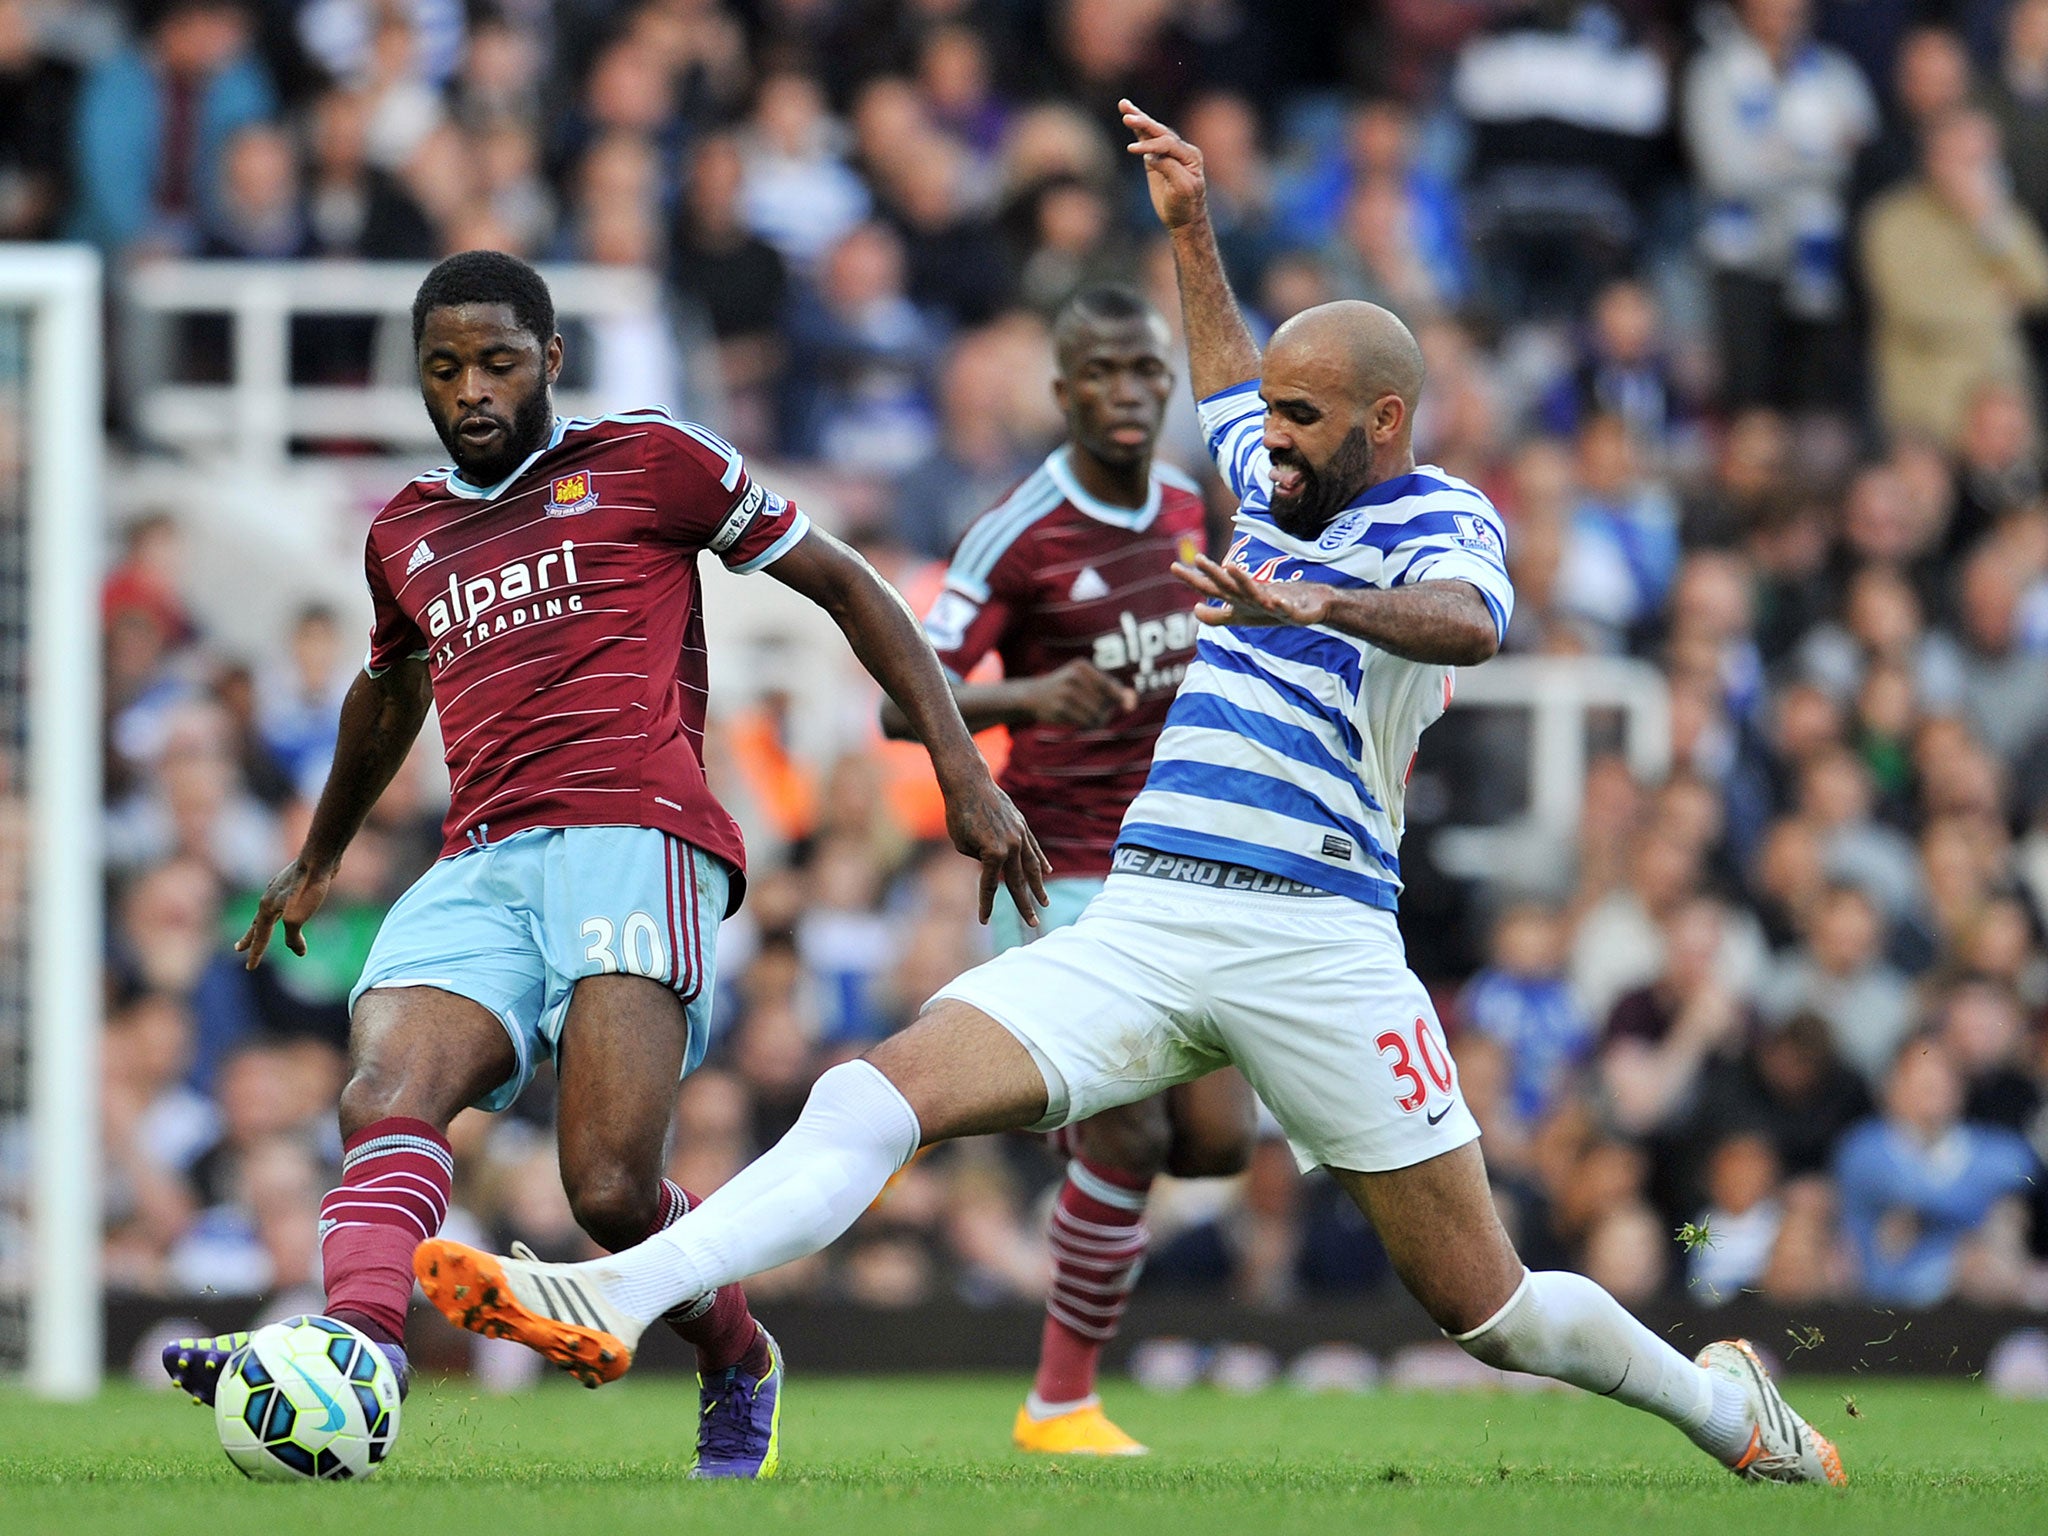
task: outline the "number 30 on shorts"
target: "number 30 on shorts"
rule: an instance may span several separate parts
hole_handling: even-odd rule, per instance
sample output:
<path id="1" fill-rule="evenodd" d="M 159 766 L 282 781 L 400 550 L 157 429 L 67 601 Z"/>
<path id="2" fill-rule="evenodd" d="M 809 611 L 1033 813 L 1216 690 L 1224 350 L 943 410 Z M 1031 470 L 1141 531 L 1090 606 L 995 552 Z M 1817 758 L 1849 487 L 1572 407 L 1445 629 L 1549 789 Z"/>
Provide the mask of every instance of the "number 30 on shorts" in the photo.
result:
<path id="1" fill-rule="evenodd" d="M 1402 1112 L 1411 1113 L 1423 1108 L 1433 1090 L 1449 1096 L 1454 1090 L 1455 1076 L 1451 1061 L 1424 1018 L 1418 1016 L 1406 1031 L 1389 1030 L 1381 1033 L 1375 1040 L 1376 1049 L 1389 1063 L 1391 1071 L 1399 1083 L 1407 1085 L 1397 1101 Z"/>
<path id="2" fill-rule="evenodd" d="M 587 941 L 586 960 L 594 962 L 607 974 L 620 972 L 647 977 L 666 975 L 668 965 L 658 926 L 653 917 L 642 911 L 633 911 L 619 929 L 607 917 L 593 916 L 582 923 L 580 931 Z"/>

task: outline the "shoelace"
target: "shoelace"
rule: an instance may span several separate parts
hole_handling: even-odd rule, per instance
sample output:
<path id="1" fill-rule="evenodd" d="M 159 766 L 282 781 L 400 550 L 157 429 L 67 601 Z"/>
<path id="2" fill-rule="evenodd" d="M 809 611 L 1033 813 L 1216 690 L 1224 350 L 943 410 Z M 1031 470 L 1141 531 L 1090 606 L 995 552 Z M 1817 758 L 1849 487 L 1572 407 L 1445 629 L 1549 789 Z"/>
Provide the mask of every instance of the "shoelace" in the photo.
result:
<path id="1" fill-rule="evenodd" d="M 752 1412 L 757 1385 L 734 1365 L 719 1373 L 715 1384 L 707 1380 L 703 1389 L 699 1437 L 700 1453 L 723 1457 L 742 1457 L 754 1454 Z"/>

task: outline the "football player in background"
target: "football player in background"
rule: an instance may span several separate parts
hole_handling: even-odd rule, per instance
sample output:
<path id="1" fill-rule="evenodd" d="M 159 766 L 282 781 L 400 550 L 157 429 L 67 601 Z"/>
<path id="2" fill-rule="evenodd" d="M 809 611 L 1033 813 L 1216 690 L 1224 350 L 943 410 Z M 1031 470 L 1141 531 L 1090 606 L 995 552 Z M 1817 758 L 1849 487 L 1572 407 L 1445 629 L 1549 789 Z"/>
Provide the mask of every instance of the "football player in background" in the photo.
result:
<path id="1" fill-rule="evenodd" d="M 1197 485 L 1153 456 L 1173 378 L 1167 321 L 1135 292 L 1105 285 L 1078 293 L 1055 319 L 1055 398 L 1067 422 L 1067 441 L 962 536 L 925 624 L 971 730 L 1008 726 L 1012 749 L 1000 781 L 1039 838 L 1055 870 L 1039 930 L 1028 929 L 1000 892 L 992 925 L 1002 951 L 1074 921 L 1107 880 L 1122 816 L 1143 786 L 1156 742 L 1194 649 L 1198 625 L 1172 565 L 1205 549 L 1205 507 Z M 1036 1380 L 1012 1427 L 1015 1443 L 1027 1452 L 1140 1455 L 1146 1448 L 1108 1419 L 1094 1390 L 1099 1353 L 1115 1332 L 1147 1251 L 1146 1194 L 1161 1172 L 1181 1177 L 1235 1175 L 1246 1165 L 1256 1107 L 1240 1074 L 1228 1069 L 1064 1129 L 1054 1140 L 1070 1157 L 1049 1225 L 1053 1270 Z M 1002 658 L 1003 681 L 961 682 L 991 650 Z M 884 704 L 883 729 L 896 738 L 911 735 L 901 709 Z"/>

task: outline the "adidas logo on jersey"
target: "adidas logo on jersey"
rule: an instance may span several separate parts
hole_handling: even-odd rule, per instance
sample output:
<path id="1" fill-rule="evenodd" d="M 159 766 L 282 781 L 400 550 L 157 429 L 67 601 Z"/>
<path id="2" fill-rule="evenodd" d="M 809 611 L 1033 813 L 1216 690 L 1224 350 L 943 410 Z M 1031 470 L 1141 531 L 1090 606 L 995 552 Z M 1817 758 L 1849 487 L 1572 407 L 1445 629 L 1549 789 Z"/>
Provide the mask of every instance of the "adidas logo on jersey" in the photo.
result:
<path id="1" fill-rule="evenodd" d="M 421 540 L 412 552 L 406 567 L 406 575 L 409 577 L 436 558 L 425 541 Z"/>
<path id="2" fill-rule="evenodd" d="M 1098 600 L 1109 595 L 1110 588 L 1107 582 L 1093 566 L 1082 569 L 1069 590 L 1069 601 L 1082 602 Z"/>

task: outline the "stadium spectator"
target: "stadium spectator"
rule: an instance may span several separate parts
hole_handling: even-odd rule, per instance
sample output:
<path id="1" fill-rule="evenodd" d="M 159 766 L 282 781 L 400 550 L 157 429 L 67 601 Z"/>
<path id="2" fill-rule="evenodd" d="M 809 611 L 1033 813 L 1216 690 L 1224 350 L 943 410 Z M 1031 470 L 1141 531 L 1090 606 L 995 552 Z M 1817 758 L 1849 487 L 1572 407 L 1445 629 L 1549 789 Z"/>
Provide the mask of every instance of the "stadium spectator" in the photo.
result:
<path id="1" fill-rule="evenodd" d="M 1827 1023 L 1833 1048 L 1872 1085 L 1878 1083 L 1913 1023 L 1911 994 L 1904 978 L 1883 959 L 1881 915 L 1868 896 L 1854 885 L 1833 885 L 1819 899 L 1810 917 L 1810 935 L 1801 949 L 1778 961 L 1762 987 L 1761 1005 L 1767 1020 L 1776 1023 L 1808 1011 Z"/>
<path id="2" fill-rule="evenodd" d="M 822 258 L 815 290 L 805 290 L 790 321 L 791 366 L 785 376 L 788 401 L 783 418 L 790 448 L 806 457 L 817 457 L 844 469 L 887 475 L 906 470 L 928 452 L 936 436 L 929 387 L 939 343 L 937 331 L 908 299 L 903 243 L 887 225 L 872 220 L 849 229 Z"/>
<path id="3" fill-rule="evenodd" d="M 311 110 L 310 169 L 306 211 L 310 253 L 327 257 L 378 260 L 425 260 L 436 248 L 436 235 L 414 198 L 390 172 L 368 163 L 369 103 L 357 92 L 339 86 L 320 93 Z"/>
<path id="4" fill-rule="evenodd" d="M 873 202 L 869 191 L 842 159 L 845 143 L 844 127 L 829 115 L 819 83 L 810 76 L 785 70 L 771 75 L 760 83 L 745 140 L 741 206 L 750 229 L 771 244 L 798 270 L 806 271 L 868 215 Z"/>
<path id="5" fill-rule="evenodd" d="M 1902 1048 L 1887 1078 L 1882 1115 L 1853 1129 L 1842 1142 L 1836 1170 L 1842 1193 L 1844 1226 L 1861 1270 L 1861 1292 L 1872 1299 L 1897 1305 L 1926 1306 L 2008 1269 L 2008 1257 L 1995 1249 L 2011 1237 L 1991 1222 L 2003 1204 L 2019 1197 L 2040 1168 L 2028 1145 L 2011 1131 L 1964 1120 L 1964 1087 L 1947 1047 L 1931 1039 L 1916 1039 Z"/>
<path id="6" fill-rule="evenodd" d="M 2016 199 L 2039 227 L 2048 228 L 2048 0 L 2018 0 L 2006 11 L 2004 52 L 1986 92 L 1986 106 L 1998 124 L 2007 169 Z"/>
<path id="7" fill-rule="evenodd" d="M 238 0 L 164 0 L 150 15 L 144 36 L 102 61 L 86 76 L 79 93 L 74 130 L 78 199 L 68 224 L 73 235 L 118 255 L 140 244 L 167 254 L 191 251 L 205 222 L 215 211 L 227 144 L 238 129 L 273 118 L 278 105 L 268 74 L 250 51 L 250 19 Z"/>
<path id="8" fill-rule="evenodd" d="M 1506 1078 L 1506 1097 L 1514 1115 L 1530 1126 L 1543 1120 L 1572 1088 L 1575 1072 L 1591 1053 L 1597 1029 L 1574 997 L 1564 972 L 1564 915 L 1549 906 L 1524 902 L 1509 908 L 1494 926 L 1491 965 L 1474 976 L 1460 997 L 1457 1016 L 1467 1028 L 1497 1044 Z"/>
<path id="9" fill-rule="evenodd" d="M 1346 209 L 1365 182 L 1390 182 L 1399 187 L 1410 240 L 1439 290 L 1454 301 L 1468 294 L 1471 276 L 1457 188 L 1417 154 L 1414 112 L 1399 100 L 1382 96 L 1368 99 L 1349 110 L 1341 137 L 1314 146 L 1314 156 L 1305 168 L 1283 179 L 1277 196 L 1280 240 L 1298 249 L 1322 247 L 1338 236 Z M 1276 325 L 1286 315 L 1269 313 Z"/>
<path id="10" fill-rule="evenodd" d="M 710 135 L 699 142 L 674 229 L 669 238 L 667 273 L 672 299 L 709 331 L 715 345 L 719 382 L 724 390 L 732 439 L 747 450 L 772 441 L 773 407 L 771 393 L 785 358 L 785 342 L 780 330 L 786 302 L 787 276 L 784 260 L 774 246 L 745 228 L 738 206 L 745 167 L 739 147 L 730 135 Z"/>
<path id="11" fill-rule="evenodd" d="M 1879 125 L 1876 105 L 1861 72 L 1845 55 L 1808 37 L 1808 0 L 1741 0 L 1733 17 L 1706 11 L 1712 34 L 1689 68 L 1684 88 L 1684 135 L 1704 200 L 1700 247 L 1713 280 L 1723 399 L 1731 406 L 1769 405 L 1792 410 L 1842 410 L 1854 396 L 1854 338 L 1845 321 L 1847 197 L 1855 155 Z"/>
<path id="12" fill-rule="evenodd" d="M 67 129 L 78 84 L 75 70 L 47 50 L 38 34 L 37 18 L 27 0 L 0 0 L 0 240 L 39 240 L 51 238 L 59 228 L 71 188 L 72 168 Z"/>
<path id="13" fill-rule="evenodd" d="M 1566 531 L 1561 582 L 1565 605 L 1578 616 L 1601 650 L 1626 650 L 1640 647 L 1668 594 L 1678 566 L 1678 512 L 1663 484 L 1639 465 L 1636 443 L 1623 416 L 1603 412 L 1587 418 L 1576 440 L 1577 493 Z"/>
<path id="14" fill-rule="evenodd" d="M 282 260 L 310 255 L 312 247 L 301 194 L 296 146 L 284 130 L 265 124 L 254 124 L 237 131 L 228 143 L 222 166 L 222 180 L 213 214 L 204 222 L 198 255 L 220 258 Z"/>
<path id="15" fill-rule="evenodd" d="M 1709 1306 L 1723 1305 L 1745 1291 L 1760 1287 L 1785 1220 L 1777 1156 L 1768 1139 L 1753 1133 L 1730 1135 L 1715 1146 L 1708 1159 L 1706 1182 L 1709 1202 L 1694 1223 L 1703 1236 L 1687 1257 L 1687 1287 L 1696 1301 Z"/>
<path id="16" fill-rule="evenodd" d="M 916 80 L 932 123 L 967 146 L 982 164 L 991 158 L 1001 144 L 1011 116 L 1011 107 L 995 83 L 995 70 L 982 31 L 955 21 L 932 26 L 924 35 L 917 49 Z"/>
<path id="17" fill-rule="evenodd" d="M 1687 389 L 1669 352 L 1659 306 L 1646 285 L 1632 278 L 1623 278 L 1603 287 L 1590 303 L 1590 316 L 1570 366 L 1563 370 L 1539 406 L 1545 430 L 1569 436 L 1594 412 L 1610 412 L 1626 423 L 1633 439 L 1646 451 L 1660 454 L 1671 449 L 1693 412 Z"/>
<path id="18" fill-rule="evenodd" d="M 1474 132 L 1467 202 L 1495 301 L 1512 317 L 1567 314 L 1582 310 L 1598 283 L 1623 274 L 1638 244 L 1669 114 L 1669 84 L 1664 63 L 1648 44 L 1631 35 L 1622 10 L 1598 0 L 1506 6 L 1495 26 L 1471 38 L 1460 51 L 1448 94 Z"/>
<path id="19" fill-rule="evenodd" d="M 1943 118 L 1972 103 L 1972 67 L 1961 36 L 1943 25 L 1921 25 L 1906 32 L 1898 43 L 1890 89 L 1892 107 L 1877 137 L 1865 148 L 1857 168 L 1857 202 L 1861 204 L 1912 176 L 1920 166 L 1929 137 Z"/>
<path id="20" fill-rule="evenodd" d="M 2010 763 L 2048 727 L 2048 656 L 2027 652 L 2019 622 L 2019 605 L 2030 574 L 2015 567 L 2008 553 L 1996 543 L 1986 542 L 1965 562 L 1960 578 L 1958 630 L 1969 655 L 1961 699 L 1964 714 L 1982 745 Z"/>
<path id="21" fill-rule="evenodd" d="M 264 745 L 290 780 L 310 796 L 323 781 L 333 749 L 341 701 L 356 671 L 355 658 L 346 654 L 337 614 L 323 603 L 303 606 L 293 622 L 287 656 L 263 671 L 258 684 L 258 727 Z"/>
<path id="22" fill-rule="evenodd" d="M 1961 436 L 1970 392 L 1988 380 L 2026 381 L 2029 374 L 2022 319 L 2048 305 L 2048 240 L 2005 187 L 1995 124 L 1982 112 L 1964 108 L 1929 128 L 1920 178 L 1873 203 L 1861 235 L 1862 260 L 1873 311 L 1874 367 L 1881 415 L 1892 430 L 1926 432 L 1946 445 Z"/>
<path id="23" fill-rule="evenodd" d="M 1746 1000 L 1719 971 L 1726 938 L 1724 907 L 1711 897 L 1695 896 L 1683 900 L 1663 922 L 1662 962 L 1656 979 L 1619 997 L 1608 1014 L 1599 1047 L 1598 1074 L 1618 1128 L 1631 1136 L 1646 1137 L 1677 1124 L 1691 1107 L 1709 1060 L 1738 1057 L 1754 1026 Z"/>
<path id="24" fill-rule="evenodd" d="M 1285 247 L 1275 214 L 1274 170 L 1262 144 L 1259 117 L 1252 103 L 1238 94 L 1216 91 L 1196 97 L 1186 109 L 1186 132 L 1191 141 L 1203 145 L 1210 196 L 1210 214 L 1232 283 L 1242 292 L 1256 292 L 1272 259 Z"/>

